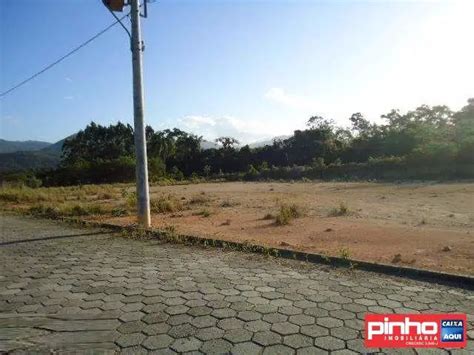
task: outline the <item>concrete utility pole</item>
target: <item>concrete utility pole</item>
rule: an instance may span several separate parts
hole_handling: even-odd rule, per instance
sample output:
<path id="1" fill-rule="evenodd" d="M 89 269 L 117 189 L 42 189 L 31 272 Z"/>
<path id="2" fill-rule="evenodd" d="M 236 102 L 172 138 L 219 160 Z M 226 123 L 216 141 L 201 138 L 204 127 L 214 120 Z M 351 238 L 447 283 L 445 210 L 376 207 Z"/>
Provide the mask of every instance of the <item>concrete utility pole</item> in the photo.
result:
<path id="1" fill-rule="evenodd" d="M 131 42 L 133 73 L 133 92 L 134 114 L 134 139 L 136 155 L 136 180 L 137 202 L 138 216 L 139 224 L 146 228 L 150 227 L 150 207 L 147 158 L 146 140 L 144 118 L 144 99 L 143 84 L 142 61 L 142 54 L 144 47 L 141 37 L 140 16 L 140 9 L 139 0 L 130 0 L 131 8 Z"/>

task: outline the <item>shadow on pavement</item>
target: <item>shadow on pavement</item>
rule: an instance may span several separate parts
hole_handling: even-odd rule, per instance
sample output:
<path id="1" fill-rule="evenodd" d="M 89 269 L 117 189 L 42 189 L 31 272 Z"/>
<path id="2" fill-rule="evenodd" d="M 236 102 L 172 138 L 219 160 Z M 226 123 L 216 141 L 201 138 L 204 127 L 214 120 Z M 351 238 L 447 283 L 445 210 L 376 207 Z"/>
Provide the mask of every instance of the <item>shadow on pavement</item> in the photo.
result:
<path id="1" fill-rule="evenodd" d="M 41 241 L 51 240 L 58 239 L 70 238 L 86 236 L 88 236 L 110 234 L 110 232 L 105 231 L 102 231 L 98 232 L 86 233 L 54 236 L 37 238 L 29 239 L 17 240 L 4 242 L 0 242 L 0 246 L 4 246 L 23 243 Z"/>

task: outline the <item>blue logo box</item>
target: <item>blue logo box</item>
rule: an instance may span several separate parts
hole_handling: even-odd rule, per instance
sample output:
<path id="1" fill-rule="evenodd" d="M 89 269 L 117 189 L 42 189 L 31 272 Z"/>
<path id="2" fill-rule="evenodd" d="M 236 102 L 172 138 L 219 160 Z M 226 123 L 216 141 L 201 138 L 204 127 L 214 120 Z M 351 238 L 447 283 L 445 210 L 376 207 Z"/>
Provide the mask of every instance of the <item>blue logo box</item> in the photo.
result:
<path id="1" fill-rule="evenodd" d="M 464 324 L 463 320 L 441 320 L 441 342 L 464 342 Z"/>

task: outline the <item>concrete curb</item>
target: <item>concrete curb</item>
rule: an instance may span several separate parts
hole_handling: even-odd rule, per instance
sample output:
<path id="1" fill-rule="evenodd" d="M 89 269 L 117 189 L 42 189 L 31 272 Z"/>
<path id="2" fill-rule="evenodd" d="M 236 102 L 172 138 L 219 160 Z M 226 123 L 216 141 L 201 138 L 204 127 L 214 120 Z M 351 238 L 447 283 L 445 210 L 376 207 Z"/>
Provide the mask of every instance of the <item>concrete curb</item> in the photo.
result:
<path id="1" fill-rule="evenodd" d="M 394 276 L 416 280 L 423 281 L 470 290 L 474 290 L 474 277 L 468 275 L 452 274 L 442 272 L 423 269 L 375 263 L 353 259 L 296 251 L 285 249 L 268 247 L 252 244 L 220 240 L 209 238 L 204 238 L 192 235 L 186 235 L 176 234 L 161 230 L 140 230 L 145 234 L 165 241 L 193 245 L 211 246 L 221 248 L 227 248 L 235 250 L 256 253 L 289 259 L 309 262 L 314 263 L 373 272 Z M 84 225 L 95 227 L 105 228 L 117 231 L 138 231 L 139 229 L 135 226 L 120 226 L 108 223 L 81 220 L 79 219 L 64 218 L 61 220 L 77 223 Z"/>

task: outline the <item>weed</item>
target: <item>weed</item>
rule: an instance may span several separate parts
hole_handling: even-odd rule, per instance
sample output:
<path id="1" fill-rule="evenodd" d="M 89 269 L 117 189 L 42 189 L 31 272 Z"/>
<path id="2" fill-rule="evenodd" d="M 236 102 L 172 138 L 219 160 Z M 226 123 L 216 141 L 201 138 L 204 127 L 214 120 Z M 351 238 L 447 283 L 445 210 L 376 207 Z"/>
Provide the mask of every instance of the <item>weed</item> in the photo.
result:
<path id="1" fill-rule="evenodd" d="M 128 216 L 128 212 L 125 208 L 121 207 L 116 207 L 111 210 L 111 215 L 114 217 Z"/>
<path id="2" fill-rule="evenodd" d="M 237 203 L 229 200 L 226 200 L 222 202 L 220 206 L 224 208 L 232 207 L 237 205 Z"/>
<path id="3" fill-rule="evenodd" d="M 114 198 L 114 195 L 112 193 L 108 192 L 99 192 L 97 196 L 97 200 L 109 200 Z"/>
<path id="4" fill-rule="evenodd" d="M 202 210 L 198 213 L 198 214 L 205 218 L 210 217 L 211 213 L 208 209 L 204 209 Z"/>
<path id="5" fill-rule="evenodd" d="M 288 225 L 292 220 L 304 216 L 304 213 L 302 208 L 295 204 L 288 205 L 284 204 L 280 206 L 280 208 L 279 212 L 275 217 L 275 224 L 280 226 L 284 225 Z"/>
<path id="6" fill-rule="evenodd" d="M 401 254 L 396 254 L 393 258 L 391 262 L 394 263 L 398 263 L 402 261 L 402 257 Z"/>
<path id="7" fill-rule="evenodd" d="M 204 192 L 202 192 L 200 193 L 202 194 L 193 196 L 189 202 L 191 204 L 198 204 L 196 205 L 206 204 L 210 202 L 210 198 L 207 196 L 206 196 Z"/>
<path id="8" fill-rule="evenodd" d="M 350 258 L 350 250 L 348 248 L 344 248 L 344 247 L 339 249 L 339 255 L 342 259 L 346 260 Z"/>
<path id="9" fill-rule="evenodd" d="M 165 196 L 160 196 L 159 198 L 155 198 L 150 201 L 150 205 L 152 213 L 174 213 L 183 210 L 183 205 L 181 201 L 175 196 L 171 194 Z"/>
<path id="10" fill-rule="evenodd" d="M 132 193 L 127 193 L 125 197 L 126 197 L 126 203 L 129 207 L 134 208 L 136 207 L 137 203 L 137 196 L 136 192 L 130 192 Z"/>
<path id="11" fill-rule="evenodd" d="M 50 206 L 46 206 L 41 204 L 40 205 L 36 205 L 29 208 L 28 213 L 32 215 L 47 218 L 55 219 L 59 217 L 60 215 L 60 211 L 56 208 Z"/>
<path id="12" fill-rule="evenodd" d="M 334 208 L 330 211 L 329 216 L 336 217 L 342 216 L 346 216 L 350 214 L 350 211 L 347 205 L 343 202 L 341 202 L 339 206 L 335 208 Z"/>

